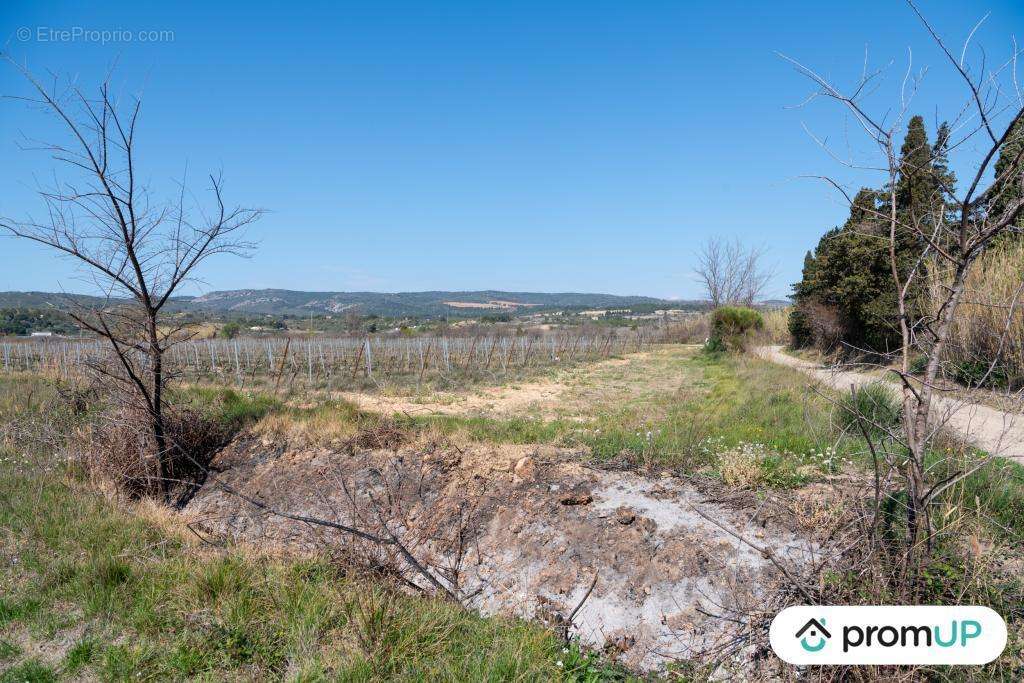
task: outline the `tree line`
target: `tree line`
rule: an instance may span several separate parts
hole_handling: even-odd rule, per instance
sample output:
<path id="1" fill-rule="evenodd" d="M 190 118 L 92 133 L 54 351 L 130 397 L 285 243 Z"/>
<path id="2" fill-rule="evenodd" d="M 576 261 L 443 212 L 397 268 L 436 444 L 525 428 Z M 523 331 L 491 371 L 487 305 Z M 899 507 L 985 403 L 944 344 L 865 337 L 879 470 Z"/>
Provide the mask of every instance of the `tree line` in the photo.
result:
<path id="1" fill-rule="evenodd" d="M 68 316 L 60 311 L 18 307 L 20 308 L 0 308 L 0 335 L 17 335 L 22 336 L 37 332 L 52 332 L 56 334 L 70 335 L 78 333 L 79 329 Z"/>
<path id="2" fill-rule="evenodd" d="M 919 267 L 924 253 L 931 251 L 928 234 L 949 234 L 940 227 L 958 222 L 956 195 L 957 179 L 948 162 L 951 133 L 950 123 L 944 122 L 937 127 L 934 144 L 930 141 L 923 116 L 910 117 L 899 154 L 897 183 L 878 188 L 862 187 L 851 200 L 847 221 L 823 234 L 815 249 L 805 255 L 801 281 L 794 285 L 794 307 L 788 324 L 795 347 L 816 347 L 826 352 L 861 353 L 886 356 L 901 348 L 902 341 L 894 275 L 902 282 Z M 1024 147 L 1024 126 L 1017 124 L 1000 148 L 994 170 L 997 181 L 990 201 L 971 209 L 978 217 L 1001 214 L 1021 196 L 1020 184 L 1011 181 L 1007 169 L 1018 160 Z M 930 314 L 927 277 L 912 278 L 906 300 L 910 328 Z M 1020 218 L 999 239 L 1006 240 L 1020 234 Z M 895 233 L 890 240 L 890 216 L 894 207 L 897 218 Z M 958 244 L 945 245 L 956 250 Z"/>

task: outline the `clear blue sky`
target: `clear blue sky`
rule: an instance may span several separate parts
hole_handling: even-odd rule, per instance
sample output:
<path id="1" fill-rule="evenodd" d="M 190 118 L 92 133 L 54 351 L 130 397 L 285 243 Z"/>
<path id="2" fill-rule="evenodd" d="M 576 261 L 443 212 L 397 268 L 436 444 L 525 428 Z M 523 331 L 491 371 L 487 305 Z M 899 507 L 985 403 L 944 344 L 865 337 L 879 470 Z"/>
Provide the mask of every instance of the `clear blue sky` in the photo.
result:
<path id="1" fill-rule="evenodd" d="M 784 295 L 822 232 L 844 219 L 845 207 L 825 186 L 797 176 L 826 171 L 857 183 L 806 135 L 802 123 L 822 135 L 841 136 L 843 116 L 822 103 L 794 110 L 810 89 L 773 51 L 786 52 L 848 83 L 860 71 L 866 45 L 875 64 L 898 60 L 882 94 L 892 99 L 910 46 L 916 64 L 934 67 L 917 102 L 928 122 L 954 109 L 949 73 L 905 4 L 892 1 L 698 2 L 332 2 L 328 3 L 62 2 L 7 0 L 0 7 L 0 44 L 39 74 L 51 69 L 91 86 L 117 60 L 114 82 L 126 92 L 144 93 L 138 157 L 155 188 L 169 190 L 186 163 L 198 188 L 207 170 L 224 169 L 229 200 L 271 210 L 250 234 L 261 243 L 253 259 L 212 261 L 203 272 L 206 289 L 261 287 L 319 290 L 503 289 L 537 291 L 593 291 L 686 298 L 700 295 L 691 273 L 696 245 L 709 235 L 737 236 L 751 243 L 767 243 L 780 272 L 770 293 Z M 16 101 L 0 101 L 0 214 L 18 216 L 37 210 L 33 177 L 45 178 L 53 165 L 43 154 L 18 149 L 19 133 L 55 139 L 56 123 Z M 1005 55 L 1024 15 L 1020 2 L 920 1 L 940 31 L 957 43 L 987 10 L 993 14 L 978 36 L 997 58 Z M 3 238 L 0 242 L 0 290 L 83 290 L 69 264 L 34 246 Z M 173 32 L 160 42 L 63 40 L 48 29 Z M 26 85 L 6 64 L 0 71 L 0 93 L 26 94 Z"/>

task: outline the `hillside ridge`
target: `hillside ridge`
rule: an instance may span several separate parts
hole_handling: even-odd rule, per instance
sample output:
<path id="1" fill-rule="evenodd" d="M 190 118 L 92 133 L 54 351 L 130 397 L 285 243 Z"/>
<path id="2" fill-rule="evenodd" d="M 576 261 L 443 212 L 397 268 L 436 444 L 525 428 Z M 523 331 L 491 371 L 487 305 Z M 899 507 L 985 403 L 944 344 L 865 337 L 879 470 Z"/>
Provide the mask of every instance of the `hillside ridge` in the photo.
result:
<path id="1" fill-rule="evenodd" d="M 400 316 L 471 316 L 498 310 L 512 312 L 575 308 L 627 308 L 640 305 L 670 308 L 700 308 L 704 303 L 696 301 L 674 301 L 653 297 L 574 292 L 514 292 L 495 290 L 396 292 L 371 292 L 313 291 L 251 288 L 213 291 L 199 296 L 176 297 L 172 302 L 174 310 L 190 312 L 286 315 L 329 315 L 356 312 L 361 315 Z M 0 308 L 68 308 L 74 305 L 94 305 L 103 301 L 101 297 L 79 294 L 9 291 L 0 293 Z"/>

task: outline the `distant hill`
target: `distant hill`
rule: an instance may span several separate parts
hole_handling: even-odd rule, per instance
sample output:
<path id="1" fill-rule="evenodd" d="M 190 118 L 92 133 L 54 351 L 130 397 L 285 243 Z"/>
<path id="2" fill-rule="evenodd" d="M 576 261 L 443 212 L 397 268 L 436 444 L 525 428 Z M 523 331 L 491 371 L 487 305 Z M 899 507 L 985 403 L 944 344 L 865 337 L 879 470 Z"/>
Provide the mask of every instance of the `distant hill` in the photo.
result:
<path id="1" fill-rule="evenodd" d="M 23 308 L 44 309 L 49 308 L 68 309 L 76 305 L 93 306 L 101 302 L 103 298 L 87 295 L 40 292 L 27 292 L 9 291 L 0 293 L 0 308 Z"/>
<path id="2" fill-rule="evenodd" d="M 312 292 L 272 289 L 246 289 L 212 292 L 196 297 L 180 297 L 174 300 L 175 310 L 216 314 L 327 315 L 343 315 L 350 311 L 365 315 L 376 315 L 392 317 L 471 317 L 497 311 L 516 313 L 539 312 L 547 310 L 628 308 L 638 306 L 672 308 L 698 308 L 704 305 L 700 302 L 671 301 L 650 297 L 584 293 L 538 293 L 491 291 L 443 291 L 388 293 L 366 292 Z M 96 297 L 35 292 L 0 292 L 0 308 L 30 307 L 35 308 L 68 308 L 72 303 L 91 304 L 101 300 Z"/>

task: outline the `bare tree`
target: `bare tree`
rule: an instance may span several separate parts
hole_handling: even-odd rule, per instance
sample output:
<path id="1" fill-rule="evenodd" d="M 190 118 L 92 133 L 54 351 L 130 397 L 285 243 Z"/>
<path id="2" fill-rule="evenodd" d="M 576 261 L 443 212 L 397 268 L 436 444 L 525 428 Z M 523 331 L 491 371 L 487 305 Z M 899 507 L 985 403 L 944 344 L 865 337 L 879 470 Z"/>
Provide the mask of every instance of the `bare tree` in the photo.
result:
<path id="1" fill-rule="evenodd" d="M 774 274 L 774 270 L 763 263 L 766 250 L 763 246 L 746 246 L 737 239 L 729 240 L 718 237 L 712 237 L 703 243 L 697 255 L 698 261 L 695 273 L 704 286 L 709 300 L 714 308 L 731 304 L 751 306 L 764 296 L 769 282 Z"/>
<path id="2" fill-rule="evenodd" d="M 64 143 L 29 141 L 27 148 L 46 151 L 69 174 L 38 191 L 45 209 L 43 220 L 0 218 L 0 227 L 10 235 L 40 243 L 78 262 L 83 272 L 104 295 L 102 305 L 74 309 L 71 313 L 76 322 L 109 342 L 113 362 L 96 368 L 115 384 L 127 390 L 134 404 L 144 410 L 158 468 L 160 493 L 169 501 L 172 463 L 165 419 L 166 388 L 169 379 L 163 356 L 172 345 L 189 337 L 182 327 L 168 324 L 164 313 L 170 301 L 204 261 L 217 254 L 246 255 L 253 246 L 243 239 L 242 230 L 261 216 L 261 209 L 226 206 L 222 195 L 223 181 L 219 176 L 210 176 L 211 209 L 204 209 L 182 182 L 176 197 L 164 202 L 155 202 L 141 180 L 134 147 L 141 102 L 135 97 L 123 105 L 113 99 L 108 79 L 91 98 L 75 85 L 46 87 L 24 67 L 6 57 L 30 82 L 34 95 L 19 98 L 54 115 L 68 138 Z"/>
<path id="3" fill-rule="evenodd" d="M 885 227 L 879 234 L 880 247 L 887 250 L 891 267 L 901 344 L 892 354 L 900 384 L 901 426 L 886 433 L 894 447 L 882 450 L 887 464 L 902 475 L 907 490 L 908 568 L 917 572 L 932 542 L 929 508 L 939 495 L 989 462 L 985 459 L 949 473 L 948 466 L 940 480 L 932 481 L 927 458 L 944 419 L 936 412 L 938 386 L 936 382 L 969 274 L 997 237 L 1012 230 L 1024 208 L 1024 153 L 1019 152 L 994 174 L 995 162 L 1024 117 L 1024 100 L 1016 80 L 1017 45 L 1003 63 L 985 64 L 985 51 L 979 51 L 980 64 L 970 64 L 970 43 L 979 26 L 970 31 L 960 51 L 955 55 L 911 0 L 909 6 L 965 89 L 965 103 L 951 126 L 954 135 L 942 146 L 966 157 L 961 167 L 971 168 L 966 190 L 960 193 L 937 177 L 940 187 L 923 207 L 900 213 L 893 198 L 881 203 L 873 218 Z M 896 138 L 905 124 L 923 72 L 915 75 L 910 65 L 903 76 L 897 105 L 875 114 L 868 112 L 883 70 L 869 71 L 866 67 L 852 87 L 845 90 L 818 72 L 790 58 L 782 56 L 816 87 L 808 102 L 821 97 L 838 103 L 870 144 L 873 158 L 863 162 L 840 156 L 819 141 L 833 157 L 847 167 L 878 172 L 891 193 L 902 178 L 927 170 L 905 168 Z M 930 269 L 939 269 L 947 275 L 935 310 L 922 312 L 913 299 L 915 289 Z M 899 239 L 911 235 L 919 247 L 909 266 L 897 253 Z M 834 186 L 852 206 L 852 196 L 838 181 L 826 176 L 816 176 Z M 913 359 L 922 355 L 927 362 L 921 378 L 911 371 Z"/>

